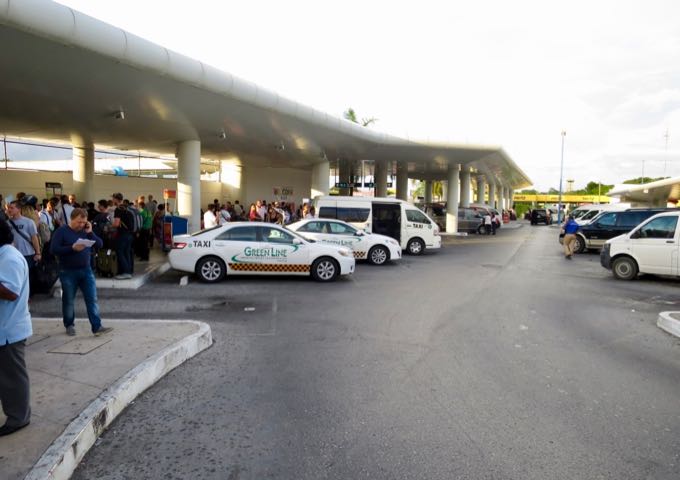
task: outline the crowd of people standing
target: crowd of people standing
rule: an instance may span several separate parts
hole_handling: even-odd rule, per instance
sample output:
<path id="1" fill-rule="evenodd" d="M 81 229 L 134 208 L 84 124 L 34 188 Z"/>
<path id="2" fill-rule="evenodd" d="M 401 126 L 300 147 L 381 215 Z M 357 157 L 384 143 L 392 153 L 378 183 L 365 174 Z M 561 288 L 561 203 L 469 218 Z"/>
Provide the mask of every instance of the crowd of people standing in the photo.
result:
<path id="1" fill-rule="evenodd" d="M 250 205 L 247 211 L 237 199 L 233 204 L 228 201 L 224 204 L 220 204 L 219 200 L 215 199 L 202 213 L 203 228 L 209 228 L 224 224 L 228 222 L 237 221 L 247 221 L 275 223 L 281 225 L 286 225 L 301 219 L 314 217 L 315 213 L 314 208 L 307 203 L 304 203 L 296 209 L 295 203 L 274 201 L 269 203 L 265 200 L 258 200 Z"/>

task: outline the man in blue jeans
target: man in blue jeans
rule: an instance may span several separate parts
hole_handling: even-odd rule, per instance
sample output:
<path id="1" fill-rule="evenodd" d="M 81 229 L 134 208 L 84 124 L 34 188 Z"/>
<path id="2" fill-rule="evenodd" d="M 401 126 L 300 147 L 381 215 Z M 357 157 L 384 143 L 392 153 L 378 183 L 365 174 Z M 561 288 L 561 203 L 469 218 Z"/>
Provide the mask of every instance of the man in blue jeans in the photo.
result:
<path id="1" fill-rule="evenodd" d="M 53 233 L 50 246 L 51 251 L 59 260 L 59 276 L 62 288 L 62 304 L 63 322 L 68 336 L 76 336 L 74 323 L 75 319 L 74 302 L 78 287 L 82 291 L 92 331 L 95 336 L 110 332 L 112 328 L 102 326 L 97 299 L 95 278 L 91 266 L 91 248 L 94 244 L 100 249 L 103 244 L 102 240 L 92 232 L 92 225 L 87 220 L 87 211 L 78 207 L 72 211 L 69 224 L 62 226 Z"/>

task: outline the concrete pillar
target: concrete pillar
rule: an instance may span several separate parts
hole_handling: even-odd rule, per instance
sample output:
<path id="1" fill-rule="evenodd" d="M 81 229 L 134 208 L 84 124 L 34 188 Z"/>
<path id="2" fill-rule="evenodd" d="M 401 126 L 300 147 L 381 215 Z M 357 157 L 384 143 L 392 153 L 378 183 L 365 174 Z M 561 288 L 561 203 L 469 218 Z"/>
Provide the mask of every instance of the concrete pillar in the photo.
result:
<path id="1" fill-rule="evenodd" d="M 501 213 L 503 211 L 502 210 L 506 209 L 506 191 L 504 186 L 500 184 L 498 194 L 498 203 L 499 207 L 498 208 Z"/>
<path id="2" fill-rule="evenodd" d="M 90 142 L 79 142 L 74 144 L 72 149 L 73 169 L 73 192 L 76 196 L 76 200 L 79 204 L 85 201 L 96 203 L 98 199 L 94 198 L 94 145 Z"/>
<path id="3" fill-rule="evenodd" d="M 457 233 L 458 229 L 457 227 L 459 199 L 460 188 L 459 187 L 459 179 L 460 165 L 456 164 L 449 167 L 448 172 L 447 198 L 446 231 L 448 233 Z"/>
<path id="4" fill-rule="evenodd" d="M 329 191 L 330 163 L 326 160 L 314 165 L 312 169 L 311 188 L 311 198 L 322 195 L 328 195 Z"/>
<path id="5" fill-rule="evenodd" d="M 339 159 L 339 182 L 347 183 L 351 183 L 353 181 L 352 166 L 352 161 L 345 159 Z M 339 194 L 342 196 L 353 196 L 353 188 L 348 187 L 346 188 L 339 188 Z"/>
<path id="6" fill-rule="evenodd" d="M 460 202 L 461 206 L 466 207 L 470 206 L 471 192 L 470 171 L 470 167 L 462 167 L 459 175 L 460 177 Z"/>
<path id="7" fill-rule="evenodd" d="M 492 181 L 488 184 L 489 190 L 489 196 L 488 203 L 492 208 L 496 208 L 496 184 Z"/>
<path id="8" fill-rule="evenodd" d="M 428 204 L 432 203 L 433 199 L 433 184 L 432 180 L 426 180 L 425 183 L 425 203 Z"/>
<path id="9" fill-rule="evenodd" d="M 246 201 L 244 194 L 244 178 L 243 167 L 239 162 L 232 160 L 222 160 L 220 163 L 221 200 L 223 202 L 227 200 L 233 203 L 237 200 L 241 203 Z"/>
<path id="10" fill-rule="evenodd" d="M 188 140 L 178 144 L 177 153 L 178 164 L 177 167 L 178 176 L 177 181 L 177 206 L 179 215 L 188 219 L 189 223 L 189 232 L 199 231 L 201 222 L 200 213 L 201 192 L 200 179 L 200 157 L 201 145 L 199 140 Z"/>
<path id="11" fill-rule="evenodd" d="M 407 164 L 404 162 L 397 162 L 396 198 L 403 200 L 408 200 L 408 173 Z"/>
<path id="12" fill-rule="evenodd" d="M 387 162 L 384 160 L 375 160 L 374 165 L 374 195 L 377 197 L 387 197 Z"/>
<path id="13" fill-rule="evenodd" d="M 476 203 L 481 204 L 485 204 L 486 190 L 486 181 L 483 175 L 477 175 L 477 194 Z"/>

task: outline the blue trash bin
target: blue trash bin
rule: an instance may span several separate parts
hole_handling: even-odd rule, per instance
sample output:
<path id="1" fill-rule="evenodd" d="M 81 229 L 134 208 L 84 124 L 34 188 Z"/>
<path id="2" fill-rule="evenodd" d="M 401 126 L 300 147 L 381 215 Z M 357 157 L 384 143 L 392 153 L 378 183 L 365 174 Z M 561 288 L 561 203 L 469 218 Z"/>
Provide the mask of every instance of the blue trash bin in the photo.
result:
<path id="1" fill-rule="evenodd" d="M 188 219 L 182 217 L 170 215 L 165 215 L 163 223 L 163 243 L 162 241 L 163 249 L 166 252 L 172 249 L 172 239 L 174 235 L 188 234 Z"/>

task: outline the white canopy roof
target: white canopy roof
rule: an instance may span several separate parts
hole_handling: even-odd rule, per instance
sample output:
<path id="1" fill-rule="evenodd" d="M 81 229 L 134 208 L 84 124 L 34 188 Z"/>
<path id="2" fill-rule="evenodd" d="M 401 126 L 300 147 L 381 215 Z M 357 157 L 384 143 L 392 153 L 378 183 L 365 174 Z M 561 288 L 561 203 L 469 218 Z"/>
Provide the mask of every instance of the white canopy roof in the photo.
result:
<path id="1" fill-rule="evenodd" d="M 260 166 L 309 166 L 325 159 L 408 161 L 409 176 L 413 178 L 445 178 L 448 165 L 458 163 L 476 168 L 499 183 L 514 188 L 528 187 L 532 181 L 499 146 L 422 143 L 387 135 L 297 103 L 252 83 L 157 45 L 125 31 L 48 0 L 0 1 L 0 43 L 5 46 L 0 64 L 0 131 L 8 135 L 63 141 L 84 138 L 106 147 L 174 154 L 177 142 L 200 139 L 203 158 L 219 159 L 234 155 L 243 162 Z M 117 111 L 124 111 L 124 119 L 114 118 Z"/>

